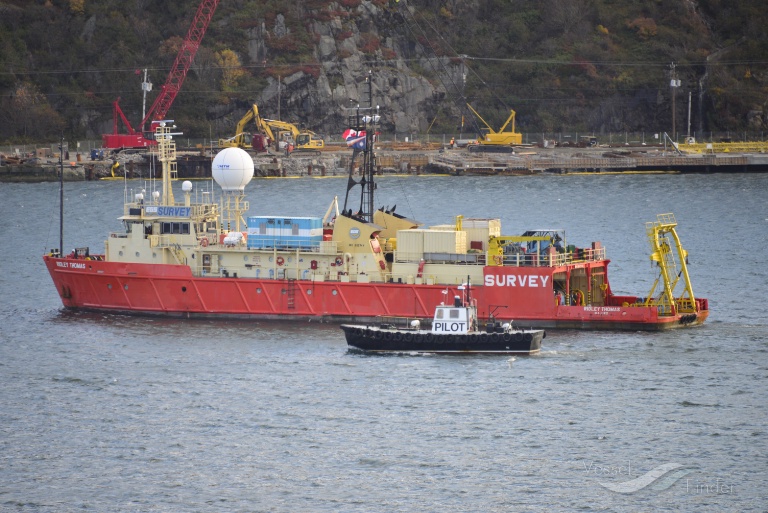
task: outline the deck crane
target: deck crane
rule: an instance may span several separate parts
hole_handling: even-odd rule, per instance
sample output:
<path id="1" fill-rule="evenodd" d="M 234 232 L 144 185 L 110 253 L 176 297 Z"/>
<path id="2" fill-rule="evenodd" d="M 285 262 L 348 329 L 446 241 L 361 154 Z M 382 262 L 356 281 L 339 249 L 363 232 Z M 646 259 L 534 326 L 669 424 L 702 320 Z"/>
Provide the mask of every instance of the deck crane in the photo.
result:
<path id="1" fill-rule="evenodd" d="M 220 0 L 202 0 L 194 17 L 188 32 L 173 64 L 165 83 L 162 87 L 159 94 L 136 130 L 131 126 L 119 105 L 120 97 L 113 102 L 113 134 L 102 134 L 102 146 L 111 149 L 134 148 L 142 148 L 156 144 L 151 131 L 145 135 L 145 127 L 150 118 L 153 122 L 164 119 L 183 83 L 201 42 Z M 128 130 L 127 134 L 118 134 L 118 118 L 122 119 Z"/>

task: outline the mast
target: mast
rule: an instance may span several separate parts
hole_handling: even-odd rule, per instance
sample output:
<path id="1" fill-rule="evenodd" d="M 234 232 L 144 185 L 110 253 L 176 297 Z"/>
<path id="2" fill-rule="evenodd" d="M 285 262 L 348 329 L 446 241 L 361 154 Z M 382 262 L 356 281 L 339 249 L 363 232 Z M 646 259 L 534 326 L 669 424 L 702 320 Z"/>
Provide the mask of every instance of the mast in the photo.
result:
<path id="1" fill-rule="evenodd" d="M 158 146 L 159 159 L 162 165 L 162 176 L 163 182 L 162 201 L 162 205 L 167 206 L 173 206 L 175 202 L 172 186 L 172 181 L 177 179 L 176 146 L 172 136 L 177 135 L 181 135 L 181 132 L 171 132 L 171 130 L 176 128 L 172 120 L 159 121 L 155 132 L 155 136 Z"/>
<path id="2" fill-rule="evenodd" d="M 348 182 L 343 211 L 348 213 L 347 207 L 351 203 L 350 191 L 360 185 L 360 208 L 351 213 L 359 219 L 369 222 L 373 222 L 375 185 L 374 180 L 375 161 L 374 146 L 376 128 L 380 118 L 378 114 L 379 106 L 373 107 L 372 96 L 372 72 L 369 72 L 366 82 L 367 88 L 364 92 L 366 96 L 368 107 L 362 107 L 358 104 L 354 115 L 350 116 L 349 123 L 351 129 L 354 133 L 348 142 L 353 148 L 353 153 L 350 165 Z M 355 179 L 355 171 L 358 159 L 362 155 L 359 179 Z"/>
<path id="3" fill-rule="evenodd" d="M 64 188 L 63 173 L 63 158 L 64 144 L 63 133 L 61 136 L 59 148 L 60 158 L 59 157 L 60 175 L 60 193 L 59 197 L 60 201 L 60 223 L 59 252 L 59 256 L 63 256 L 64 252 L 63 239 L 63 226 L 64 206 L 63 208 L 64 195 L 63 186 Z"/>

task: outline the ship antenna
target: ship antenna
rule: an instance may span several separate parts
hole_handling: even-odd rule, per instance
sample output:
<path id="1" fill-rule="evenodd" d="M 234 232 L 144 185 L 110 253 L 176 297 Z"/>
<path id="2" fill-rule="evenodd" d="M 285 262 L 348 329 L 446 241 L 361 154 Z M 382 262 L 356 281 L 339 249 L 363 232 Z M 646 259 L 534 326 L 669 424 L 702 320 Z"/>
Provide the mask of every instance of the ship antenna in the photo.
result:
<path id="1" fill-rule="evenodd" d="M 379 113 L 379 106 L 373 107 L 372 96 L 372 72 L 366 77 L 367 89 L 367 99 L 368 107 L 362 107 L 358 104 L 353 115 L 349 117 L 350 133 L 347 144 L 353 147 L 353 154 L 350 162 L 348 183 L 342 212 L 348 212 L 347 207 L 350 202 L 350 191 L 357 186 L 361 186 L 360 203 L 360 208 L 353 214 L 358 218 L 366 222 L 373 222 L 375 185 L 374 180 L 375 158 L 374 147 L 376 127 L 380 119 Z M 362 154 L 362 161 L 359 180 L 354 177 L 357 159 Z"/>

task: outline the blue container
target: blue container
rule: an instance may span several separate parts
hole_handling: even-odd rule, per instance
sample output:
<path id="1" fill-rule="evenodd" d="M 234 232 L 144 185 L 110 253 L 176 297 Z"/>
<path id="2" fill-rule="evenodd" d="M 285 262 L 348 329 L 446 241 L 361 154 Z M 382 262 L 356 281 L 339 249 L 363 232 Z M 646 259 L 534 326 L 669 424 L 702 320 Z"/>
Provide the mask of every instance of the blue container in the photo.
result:
<path id="1" fill-rule="evenodd" d="M 309 249 L 319 247 L 323 234 L 321 218 L 309 217 L 279 217 L 251 216 L 247 218 L 248 237 L 247 248 L 264 249 L 276 248 L 281 249 Z"/>

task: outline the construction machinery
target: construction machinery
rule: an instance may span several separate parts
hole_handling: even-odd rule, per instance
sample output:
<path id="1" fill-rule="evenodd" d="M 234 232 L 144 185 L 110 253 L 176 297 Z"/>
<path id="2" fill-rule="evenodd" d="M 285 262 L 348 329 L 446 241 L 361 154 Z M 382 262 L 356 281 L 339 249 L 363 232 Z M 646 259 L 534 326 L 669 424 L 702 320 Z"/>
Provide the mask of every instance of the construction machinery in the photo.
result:
<path id="1" fill-rule="evenodd" d="M 480 129 L 485 133 L 477 139 L 476 143 L 469 146 L 469 150 L 473 152 L 481 151 L 486 152 L 511 152 L 513 146 L 522 144 L 522 134 L 515 132 L 515 118 L 516 114 L 514 110 L 510 110 L 510 114 L 506 121 L 498 131 L 492 128 L 468 102 L 467 106 L 474 115 L 484 124 L 486 128 Z"/>
<path id="2" fill-rule="evenodd" d="M 252 106 L 239 121 L 236 127 L 236 132 L 233 137 L 219 140 L 219 147 L 223 148 L 230 147 L 237 147 L 245 149 L 252 149 L 258 152 L 266 152 L 271 144 L 275 144 L 275 149 L 282 150 L 292 147 L 299 150 L 318 150 L 324 147 L 324 141 L 316 134 L 309 130 L 301 131 L 294 124 L 277 120 L 262 118 L 259 113 L 257 105 L 253 104 Z M 258 132 L 251 134 L 246 131 L 246 127 L 252 120 L 255 124 Z"/>
<path id="3" fill-rule="evenodd" d="M 186 77 L 187 73 L 220 0 L 202 0 L 198 8 L 188 32 L 172 66 L 166 81 L 154 102 L 136 130 L 130 124 L 119 105 L 120 97 L 113 102 L 113 134 L 102 134 L 102 146 L 109 149 L 142 148 L 155 145 L 153 125 L 149 131 L 145 131 L 146 123 L 152 118 L 152 125 L 165 118 Z M 118 118 L 122 120 L 128 130 L 127 134 L 118 134 Z"/>
<path id="4" fill-rule="evenodd" d="M 252 148 L 258 151 L 267 151 L 268 143 L 263 138 L 259 137 L 255 142 L 252 137 L 259 134 L 251 134 L 245 130 L 246 126 L 255 119 L 260 119 L 257 105 L 255 104 L 244 115 L 237 124 L 236 128 L 236 132 L 234 136 L 226 139 L 219 139 L 218 146 L 221 148 L 236 147 L 244 149 Z M 255 124 L 259 125 L 258 120 Z"/>

